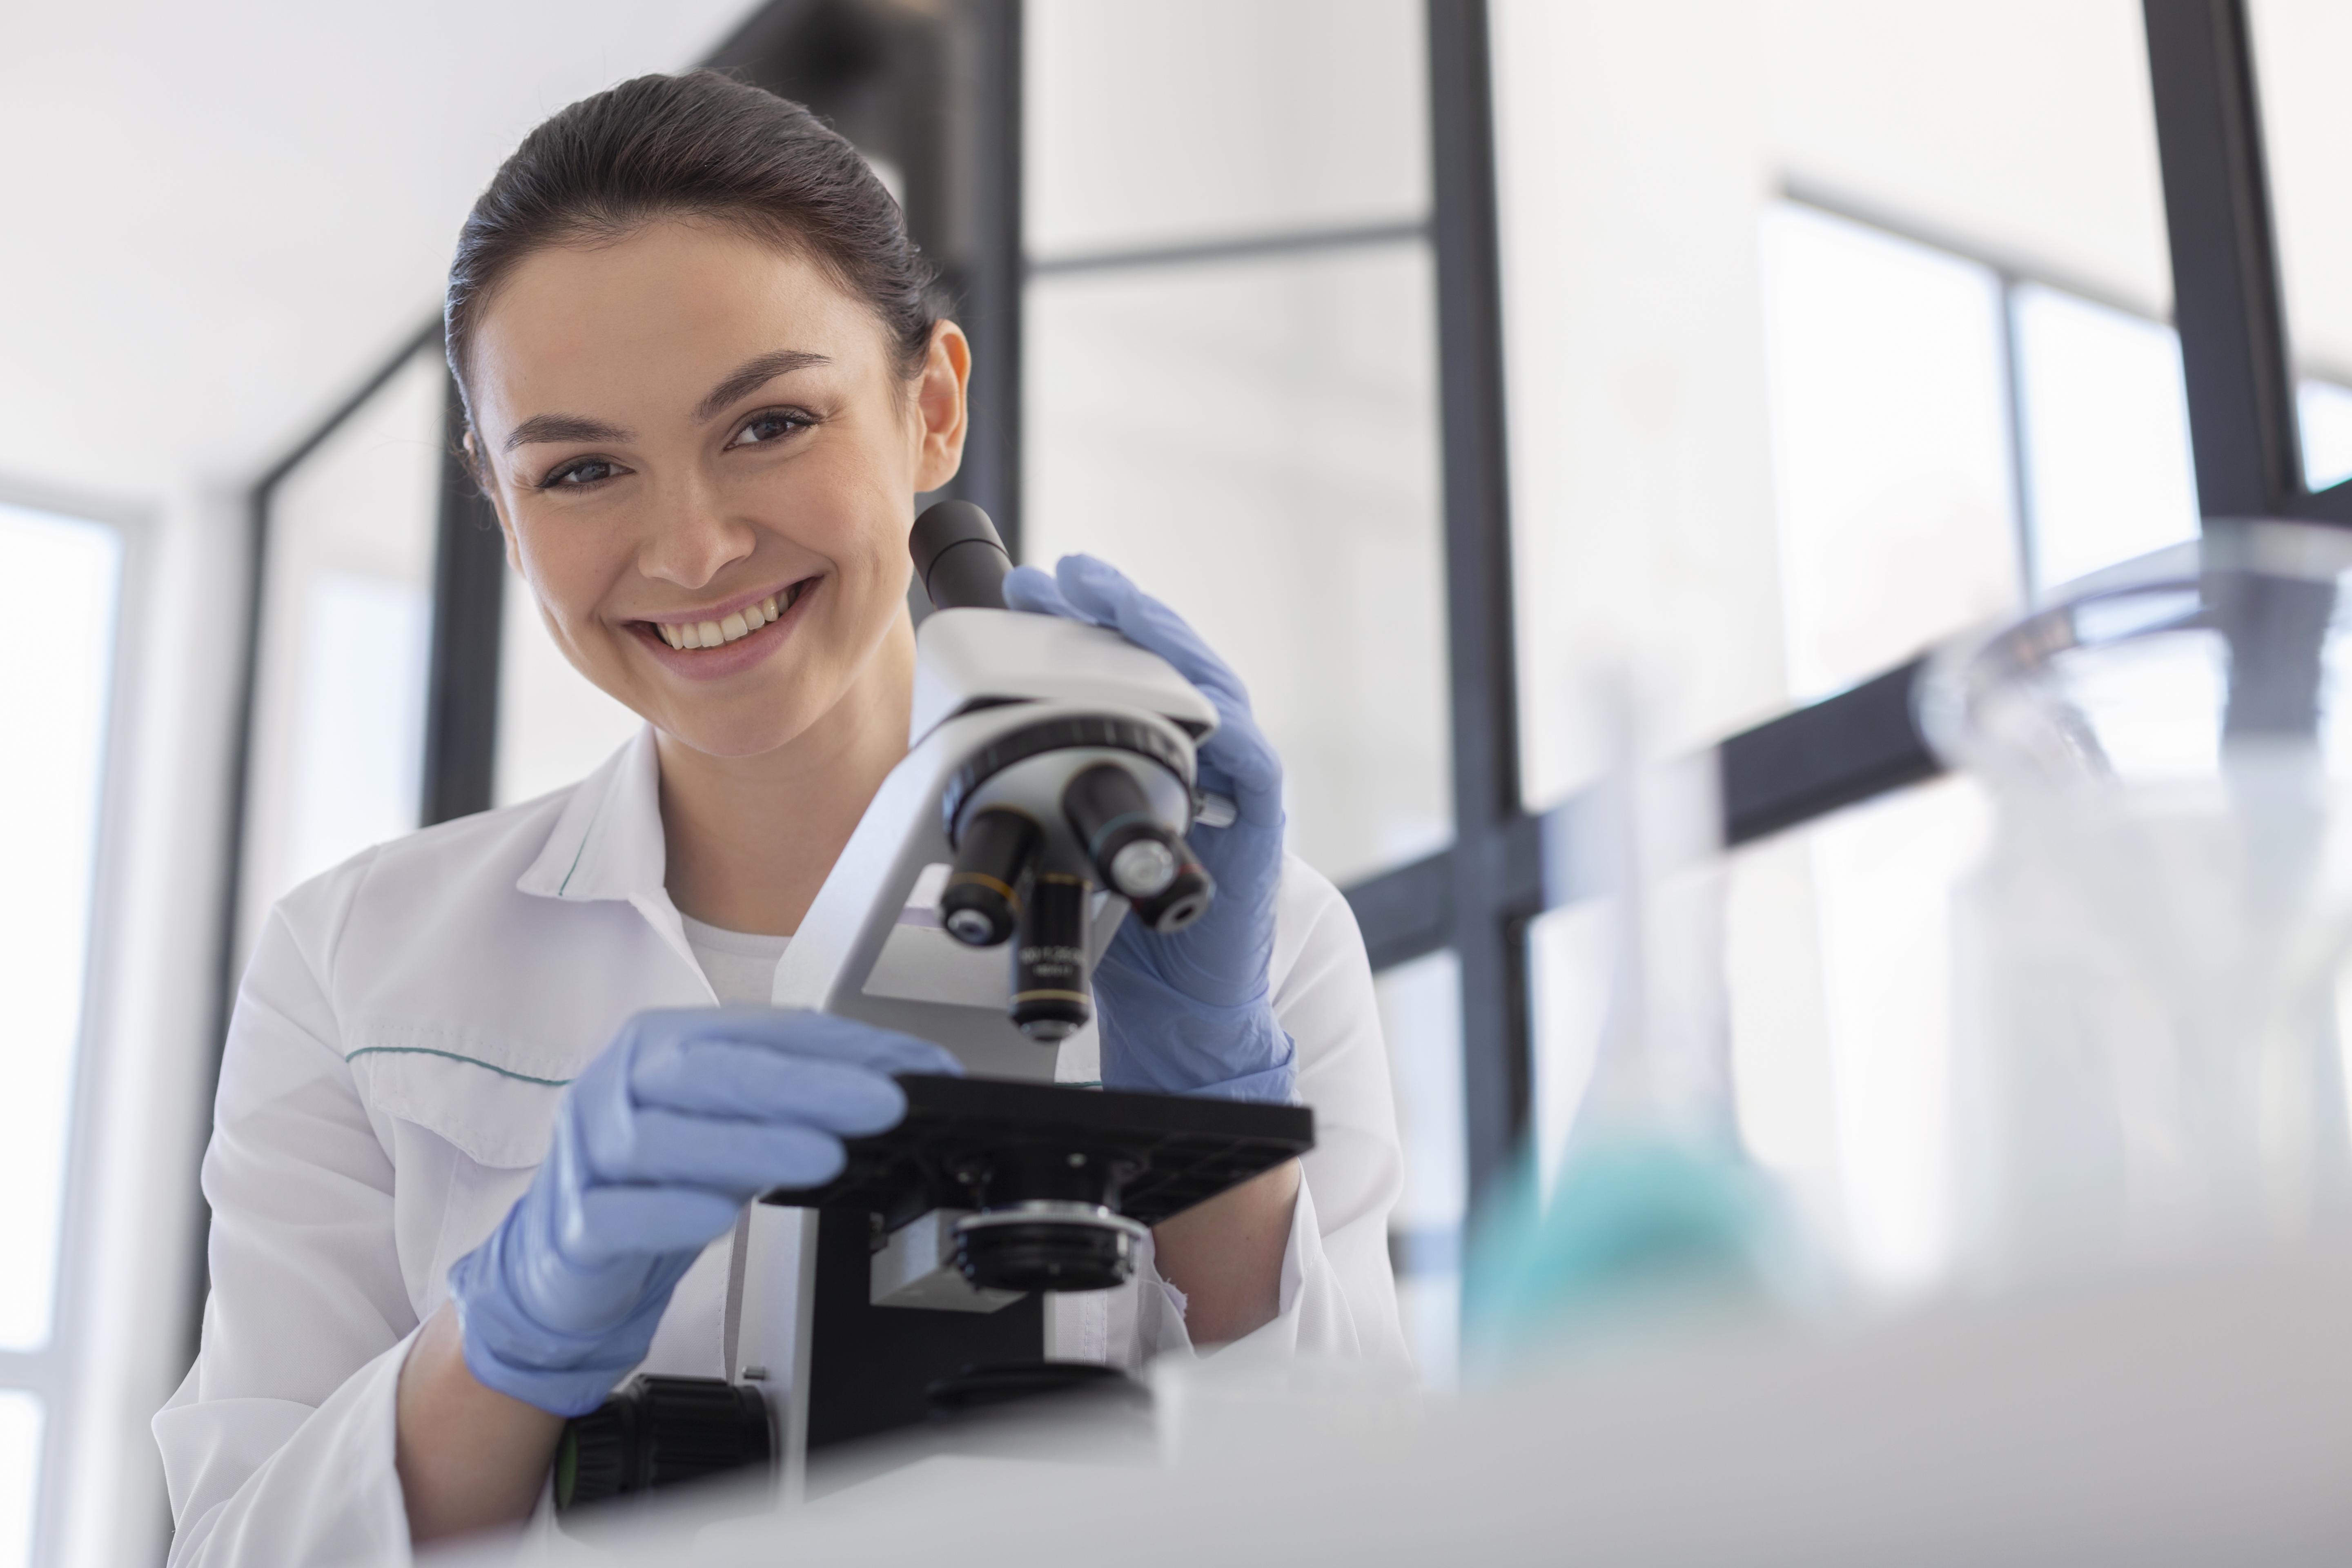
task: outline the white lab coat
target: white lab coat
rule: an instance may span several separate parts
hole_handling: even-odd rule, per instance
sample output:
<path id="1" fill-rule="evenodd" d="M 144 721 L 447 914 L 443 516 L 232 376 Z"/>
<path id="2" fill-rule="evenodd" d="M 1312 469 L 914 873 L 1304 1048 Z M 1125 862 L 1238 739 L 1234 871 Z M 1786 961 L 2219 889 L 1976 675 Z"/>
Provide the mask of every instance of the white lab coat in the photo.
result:
<path id="1" fill-rule="evenodd" d="M 714 999 L 665 889 L 656 753 L 648 730 L 582 784 L 535 801 L 433 827 L 366 852 L 291 892 L 269 915 L 242 984 L 229 1032 L 203 1185 L 212 1209 L 209 1298 L 197 1363 L 155 1422 L 177 1527 L 172 1563 L 267 1566 L 405 1561 L 410 1548 L 394 1458 L 395 1381 L 412 1333 L 445 1300 L 446 1270 L 499 1222 L 545 1154 L 558 1095 L 633 1013 L 650 1007 L 710 1005 Z M 1272 978 L 1276 1012 L 1299 1048 L 1299 1094 L 1317 1112 L 1317 1133 L 1283 1266 L 1279 1318 L 1243 1342 L 1264 1349 L 1402 1358 L 1404 1353 L 1384 1232 L 1402 1180 L 1393 1108 L 1368 963 L 1349 909 L 1329 883 L 1294 858 L 1282 879 Z M 1055 1314 L 1055 1353 L 1128 1364 L 1185 1347 L 1176 1300 L 1146 1268 L 1143 1278 Z M 722 1241 L 681 1282 L 645 1364 L 649 1370 L 719 1376 L 728 1248 Z M 1095 1078 L 1092 1030 L 1065 1045 L 1059 1077 Z"/>

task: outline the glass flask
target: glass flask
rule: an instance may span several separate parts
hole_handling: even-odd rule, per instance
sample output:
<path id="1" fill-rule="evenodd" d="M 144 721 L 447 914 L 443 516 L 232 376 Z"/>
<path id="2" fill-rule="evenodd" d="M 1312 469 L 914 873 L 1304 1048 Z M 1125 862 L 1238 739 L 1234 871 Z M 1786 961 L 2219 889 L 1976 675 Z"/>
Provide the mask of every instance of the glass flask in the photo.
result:
<path id="1" fill-rule="evenodd" d="M 1937 652 L 1921 689 L 1921 727 L 1943 759 L 1984 779 L 1995 801 L 1996 826 L 1987 861 L 1956 893 L 1955 1235 L 1962 1277 L 1986 1282 L 2303 1242 L 2343 1226 L 2347 1188 L 2347 1102 L 2336 1025 L 2336 983 L 2352 928 L 2352 693 L 2344 679 L 2352 653 L 2352 532 L 2301 523 L 2211 522 L 2205 536 L 2067 584 L 2024 618 L 1956 640 Z"/>
<path id="2" fill-rule="evenodd" d="M 1609 767 L 1579 801 L 1570 826 L 1569 857 L 1603 903 L 1608 925 L 1607 999 L 1594 1065 L 1548 1185 L 1534 1149 L 1498 1184 L 1472 1229 L 1464 1295 L 1465 1372 L 1472 1384 L 1505 1383 L 1533 1359 L 1770 1314 L 1798 1283 L 1797 1250 L 1779 1192 L 1740 1145 L 1734 1100 L 1723 967 L 1721 808 L 1714 758 L 1665 765 L 1642 760 L 1631 682 L 1620 678 L 1595 691 Z"/>

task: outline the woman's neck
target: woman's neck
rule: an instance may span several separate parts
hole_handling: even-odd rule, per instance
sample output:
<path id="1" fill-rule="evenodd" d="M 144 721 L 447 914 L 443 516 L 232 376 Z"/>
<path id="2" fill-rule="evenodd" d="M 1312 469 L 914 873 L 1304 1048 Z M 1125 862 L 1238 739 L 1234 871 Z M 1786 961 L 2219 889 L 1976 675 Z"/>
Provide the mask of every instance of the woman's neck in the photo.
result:
<path id="1" fill-rule="evenodd" d="M 913 644 L 910 626 L 902 620 L 877 649 L 853 688 L 807 731 L 777 751 L 752 757 L 716 758 L 658 733 L 661 813 L 667 839 L 667 889 L 682 913 L 721 929 L 772 935 L 793 935 L 887 774 L 905 756 L 911 700 Z"/>

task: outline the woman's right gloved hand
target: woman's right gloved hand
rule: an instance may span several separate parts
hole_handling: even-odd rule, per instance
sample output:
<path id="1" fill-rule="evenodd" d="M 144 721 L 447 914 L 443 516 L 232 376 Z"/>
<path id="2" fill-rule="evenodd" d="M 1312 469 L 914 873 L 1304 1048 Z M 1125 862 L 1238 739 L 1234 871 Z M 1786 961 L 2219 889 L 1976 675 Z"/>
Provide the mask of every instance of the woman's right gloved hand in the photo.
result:
<path id="1" fill-rule="evenodd" d="M 743 1008 L 651 1011 L 635 1016 L 562 1097 L 551 1150 L 527 1190 L 488 1239 L 453 1267 L 449 1278 L 468 1369 L 482 1384 L 565 1417 L 592 1411 L 644 1356 L 677 1283 L 709 1243 L 730 1229 L 745 1203 L 773 1188 L 817 1185 L 837 1173 L 844 1164 L 843 1138 L 883 1131 L 904 1116 L 906 1100 L 892 1074 L 961 1072 L 953 1058 L 936 1045 L 847 1019 L 815 1013 Z"/>

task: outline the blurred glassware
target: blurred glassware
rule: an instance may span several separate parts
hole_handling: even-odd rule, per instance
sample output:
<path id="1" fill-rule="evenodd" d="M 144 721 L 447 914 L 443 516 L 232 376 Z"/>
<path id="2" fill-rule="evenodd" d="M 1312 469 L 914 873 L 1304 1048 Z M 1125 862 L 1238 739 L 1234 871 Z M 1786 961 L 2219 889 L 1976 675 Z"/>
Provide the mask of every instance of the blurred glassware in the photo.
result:
<path id="1" fill-rule="evenodd" d="M 2209 1254 L 2306 1237 L 2342 1223 L 2347 1190 L 2347 1104 L 2336 1022 L 2336 984 L 2352 928 L 2352 837 L 2346 808 L 2352 778 L 2352 624 L 2343 584 L 2352 570 L 2352 531 L 2258 520 L 2209 523 L 2205 536 L 2079 580 L 2018 621 L 1957 640 L 1939 652 L 1922 688 L 1920 721 L 1938 753 L 1986 780 L 1997 806 L 1988 859 L 1956 896 L 1955 1176 L 1958 1265 L 1979 1283 Z"/>
<path id="2" fill-rule="evenodd" d="M 1607 681 L 1598 701 L 1612 765 L 1576 806 L 1569 860 L 1602 897 L 1609 931 L 1608 993 L 1598 1052 L 1548 1193 L 1532 1150 L 1485 1208 L 1473 1230 L 1464 1289 L 1465 1353 L 1469 1379 L 1496 1384 L 1530 1356 L 1768 1312 L 1794 1282 L 1794 1230 L 1775 1185 L 1741 1147 L 1733 1100 L 1723 953 L 1722 809 L 1713 756 L 1665 765 L 1642 762 L 1631 684 Z"/>

